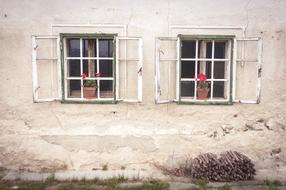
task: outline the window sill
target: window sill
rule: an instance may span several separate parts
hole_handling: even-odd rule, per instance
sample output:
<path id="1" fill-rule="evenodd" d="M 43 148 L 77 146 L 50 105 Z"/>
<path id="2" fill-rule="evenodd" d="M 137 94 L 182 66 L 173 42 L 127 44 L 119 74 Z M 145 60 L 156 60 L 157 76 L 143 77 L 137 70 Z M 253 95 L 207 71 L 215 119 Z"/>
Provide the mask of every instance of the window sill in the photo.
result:
<path id="1" fill-rule="evenodd" d="M 61 103 L 66 104 L 115 104 L 119 101 L 113 100 L 62 100 Z"/>
<path id="2" fill-rule="evenodd" d="M 233 105 L 233 102 L 231 101 L 225 100 L 227 101 L 217 101 L 213 100 L 215 101 L 209 100 L 192 100 L 194 101 L 186 100 L 181 100 L 176 103 L 179 105 L 191 105 L 189 104 L 196 105 Z"/>

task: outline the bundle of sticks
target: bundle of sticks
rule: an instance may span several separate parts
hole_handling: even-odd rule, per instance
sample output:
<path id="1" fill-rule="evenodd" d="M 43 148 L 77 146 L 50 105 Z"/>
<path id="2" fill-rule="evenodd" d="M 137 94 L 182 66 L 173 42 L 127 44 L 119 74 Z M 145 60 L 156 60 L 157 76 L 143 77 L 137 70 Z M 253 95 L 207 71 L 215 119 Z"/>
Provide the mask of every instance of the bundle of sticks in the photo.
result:
<path id="1" fill-rule="evenodd" d="M 185 162 L 181 164 L 179 168 L 168 169 L 168 168 L 161 165 L 154 164 L 155 166 L 166 174 L 181 177 L 179 176 L 189 177 L 194 180 L 203 179 L 210 181 L 225 182 L 229 181 L 233 181 L 252 180 L 256 172 L 253 164 L 251 160 L 246 156 L 236 151 L 227 151 L 222 153 L 218 157 L 216 154 L 210 153 L 201 154 L 194 158 L 188 158 Z"/>
<path id="2" fill-rule="evenodd" d="M 201 154 L 193 159 L 190 164 L 184 173 L 194 179 L 206 179 L 210 181 L 233 181 L 246 180 L 250 180 L 254 178 L 255 172 L 254 165 L 250 159 L 244 155 L 235 151 L 226 151 L 228 152 L 221 153 L 219 157 L 217 155 L 210 153 Z"/>

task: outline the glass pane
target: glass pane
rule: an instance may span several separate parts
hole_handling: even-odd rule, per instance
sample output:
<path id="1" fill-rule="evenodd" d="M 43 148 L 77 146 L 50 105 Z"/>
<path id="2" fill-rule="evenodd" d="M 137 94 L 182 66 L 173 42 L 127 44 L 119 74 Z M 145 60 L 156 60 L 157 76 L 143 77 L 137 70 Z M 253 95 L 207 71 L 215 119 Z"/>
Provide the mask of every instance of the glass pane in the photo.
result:
<path id="1" fill-rule="evenodd" d="M 181 97 L 193 97 L 194 95 L 194 81 L 182 81 L 181 84 Z"/>
<path id="2" fill-rule="evenodd" d="M 80 70 L 81 72 L 80 67 L 80 60 L 67 60 L 68 64 L 68 72 L 67 76 L 72 77 L 79 77 L 81 75 Z"/>
<path id="3" fill-rule="evenodd" d="M 101 80 L 100 83 L 100 97 L 103 98 L 113 98 L 113 80 Z"/>
<path id="4" fill-rule="evenodd" d="M 113 39 L 100 39 L 99 42 L 99 57 L 113 57 Z"/>
<path id="5" fill-rule="evenodd" d="M 182 40 L 182 58 L 195 58 L 196 46 L 196 41 L 192 40 L 193 41 L 188 41 L 184 40 L 183 42 Z"/>
<path id="6" fill-rule="evenodd" d="M 96 44 L 96 39 L 83 39 L 83 50 L 82 48 L 83 57 L 95 57 L 97 56 L 96 52 L 97 54 L 96 49 L 97 51 Z"/>
<path id="7" fill-rule="evenodd" d="M 208 59 L 212 58 L 212 41 L 200 40 L 198 42 L 198 58 L 204 59 L 205 58 L 210 58 Z"/>
<path id="8" fill-rule="evenodd" d="M 215 61 L 214 64 L 214 78 L 217 79 L 224 79 L 226 78 L 225 73 L 226 72 L 225 69 L 226 69 L 225 66 L 225 62 L 221 62 Z"/>
<path id="9" fill-rule="evenodd" d="M 195 61 L 181 61 L 181 78 L 195 78 Z M 199 69 L 199 66 L 198 67 Z"/>
<path id="10" fill-rule="evenodd" d="M 70 57 L 80 57 L 80 39 L 67 39 L 67 56 Z"/>
<path id="11" fill-rule="evenodd" d="M 80 98 L 81 96 L 81 81 L 79 80 L 69 80 L 67 81 L 68 97 L 71 98 Z"/>
<path id="12" fill-rule="evenodd" d="M 223 81 L 215 81 L 213 85 L 213 97 L 216 98 L 226 98 L 225 95 L 225 87 L 226 89 L 225 84 L 225 82 Z"/>
<path id="13" fill-rule="evenodd" d="M 96 62 L 98 61 L 91 59 L 89 60 L 83 60 L 83 73 L 84 73 L 89 77 L 96 77 L 97 69 L 97 64 Z"/>
<path id="14" fill-rule="evenodd" d="M 111 60 L 100 60 L 99 63 L 99 67 L 100 77 L 112 77 L 113 75 L 113 61 Z"/>
<path id="15" fill-rule="evenodd" d="M 225 50 L 226 42 L 215 42 L 215 45 L 214 58 L 221 58 L 221 59 L 225 58 Z"/>
<path id="16" fill-rule="evenodd" d="M 206 61 L 206 68 L 205 73 L 207 77 L 207 79 L 211 79 L 211 75 L 212 67 L 211 61 Z"/>
<path id="17" fill-rule="evenodd" d="M 210 58 L 208 59 L 212 58 L 212 42 L 207 42 L 206 45 L 206 58 Z"/>

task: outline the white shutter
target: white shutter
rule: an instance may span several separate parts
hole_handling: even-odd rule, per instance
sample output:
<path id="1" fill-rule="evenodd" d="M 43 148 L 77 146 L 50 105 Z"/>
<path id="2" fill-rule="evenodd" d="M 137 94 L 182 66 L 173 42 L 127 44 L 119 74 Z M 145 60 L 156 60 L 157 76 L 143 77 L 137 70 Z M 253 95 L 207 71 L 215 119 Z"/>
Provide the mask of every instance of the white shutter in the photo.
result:
<path id="1" fill-rule="evenodd" d="M 179 74 L 180 52 L 180 39 L 176 37 L 157 37 L 156 40 L 156 51 L 155 74 L 155 103 L 159 104 L 163 103 L 167 103 L 177 101 L 179 98 Z"/>
<path id="2" fill-rule="evenodd" d="M 40 35 L 32 36 L 32 66 L 33 88 L 33 102 L 46 102 L 58 100 L 61 98 L 61 76 L 60 70 L 59 36 Z"/>
<path id="3" fill-rule="evenodd" d="M 142 102 L 142 74 L 143 52 L 143 43 L 142 38 L 136 37 L 116 37 L 116 100 L 127 102 Z"/>
<path id="4" fill-rule="evenodd" d="M 245 103 L 260 103 L 261 93 L 261 83 L 262 61 L 262 38 L 238 38 L 234 40 L 234 51 L 233 84 L 233 98 L 234 102 Z"/>

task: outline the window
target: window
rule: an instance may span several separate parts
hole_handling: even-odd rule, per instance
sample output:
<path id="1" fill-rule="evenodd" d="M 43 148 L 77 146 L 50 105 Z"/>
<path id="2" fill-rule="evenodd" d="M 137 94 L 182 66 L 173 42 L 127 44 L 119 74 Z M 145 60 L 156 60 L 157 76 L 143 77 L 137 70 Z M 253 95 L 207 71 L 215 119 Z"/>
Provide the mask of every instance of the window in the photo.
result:
<path id="1" fill-rule="evenodd" d="M 230 102 L 230 84 L 231 51 L 231 47 L 232 41 L 230 37 L 222 37 L 216 38 L 212 37 L 208 38 L 193 38 L 181 36 L 181 50 L 180 65 L 180 83 L 179 81 L 180 89 L 180 101 L 215 102 Z M 206 97 L 201 97 L 199 90 L 203 81 L 200 81 L 199 76 L 203 74 L 206 78 L 205 86 L 203 88 L 206 93 Z"/>
<path id="2" fill-rule="evenodd" d="M 143 52 L 143 43 L 142 38 L 136 37 L 121 37 L 114 34 L 104 34 L 70 34 L 50 35 L 37 35 L 32 36 L 32 48 L 33 102 L 40 102 L 59 101 L 66 102 L 107 102 L 114 103 L 119 101 L 136 103 L 137 102 L 142 102 L 142 74 Z"/>
<path id="3" fill-rule="evenodd" d="M 64 70 L 64 96 L 66 100 L 96 101 L 115 100 L 114 86 L 115 84 L 114 80 L 115 76 L 114 72 L 115 68 L 114 47 L 114 36 L 110 35 L 96 36 L 68 36 L 63 36 L 63 42 L 64 46 L 63 50 Z"/>
<path id="4" fill-rule="evenodd" d="M 160 37 L 156 38 L 156 52 L 155 83 L 155 103 L 167 103 L 171 102 L 199 104 L 232 104 L 233 102 L 246 103 L 259 103 L 261 95 L 261 81 L 262 59 L 262 42 L 261 38 L 250 37 L 238 38 L 235 36 L 203 36 L 205 35 L 197 36 L 178 35 L 178 37 Z M 206 97 L 201 97 L 201 86 L 207 89 L 204 93 Z M 199 80 L 206 78 L 205 82 Z"/>

